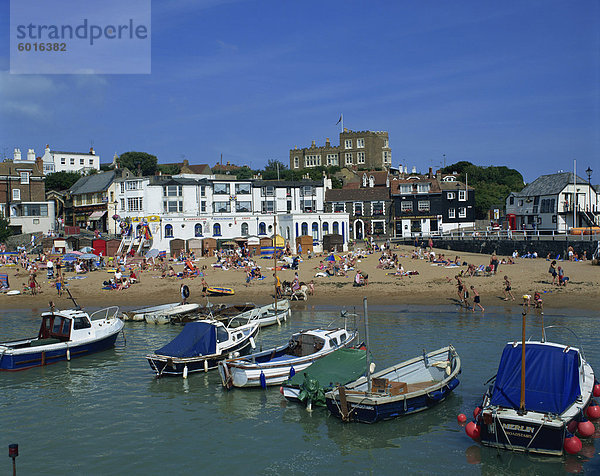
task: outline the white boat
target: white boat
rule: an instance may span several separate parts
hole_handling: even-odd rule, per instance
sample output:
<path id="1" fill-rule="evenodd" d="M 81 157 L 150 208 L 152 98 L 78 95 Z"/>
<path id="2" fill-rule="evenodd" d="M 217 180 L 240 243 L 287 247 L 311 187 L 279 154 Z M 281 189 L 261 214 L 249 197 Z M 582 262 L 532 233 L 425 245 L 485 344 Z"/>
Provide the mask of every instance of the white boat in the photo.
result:
<path id="1" fill-rule="evenodd" d="M 130 311 L 123 312 L 123 321 L 144 321 L 147 314 L 151 314 L 166 311 L 172 309 L 180 305 L 180 302 L 174 302 L 176 303 L 171 303 L 149 307 L 139 309 Z"/>
<path id="2" fill-rule="evenodd" d="M 95 312 L 89 315 L 80 309 L 61 310 L 42 313 L 42 322 L 37 337 L 8 342 L 0 342 L 0 370 L 16 371 L 46 365 L 102 351 L 113 347 L 119 333 L 125 324 L 117 317 L 119 307 L 110 307 Z"/>
<path id="3" fill-rule="evenodd" d="M 169 324 L 172 318 L 194 312 L 200 307 L 199 304 L 185 304 L 176 306 L 170 309 L 164 311 L 160 311 L 149 313 L 145 315 L 145 321 L 149 323 L 160 324 Z"/>
<path id="4" fill-rule="evenodd" d="M 338 349 L 351 345 L 357 336 L 357 332 L 348 330 L 344 328 L 324 329 L 319 328 L 295 333 L 287 344 L 242 358 L 226 360 L 219 363 L 219 371 L 223 385 L 228 388 L 235 387 L 266 386 L 280 384 L 294 375 L 310 366 L 314 361 L 331 353 Z"/>
<path id="5" fill-rule="evenodd" d="M 232 317 L 229 321 L 229 327 L 235 327 L 249 323 L 258 323 L 260 328 L 284 322 L 291 313 L 288 299 L 278 301 L 278 302 L 255 308 Z"/>

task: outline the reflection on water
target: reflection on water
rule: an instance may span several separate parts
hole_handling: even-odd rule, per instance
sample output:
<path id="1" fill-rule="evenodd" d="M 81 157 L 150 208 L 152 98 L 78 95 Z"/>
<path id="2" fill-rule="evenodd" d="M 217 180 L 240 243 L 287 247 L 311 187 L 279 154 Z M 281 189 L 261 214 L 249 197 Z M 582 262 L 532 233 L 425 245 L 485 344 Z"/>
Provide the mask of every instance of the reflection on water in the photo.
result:
<path id="1" fill-rule="evenodd" d="M 120 338 L 115 350 L 24 372 L 0 374 L 0 423 L 6 443 L 18 442 L 22 453 L 17 462 L 22 474 L 84 473 L 89 474 L 126 473 L 146 474 L 251 473 L 280 474 L 339 472 L 447 474 L 448 470 L 469 474 L 558 474 L 578 470 L 591 474 L 600 472 L 593 439 L 584 440 L 584 450 L 576 457 L 546 459 L 475 446 L 456 422 L 457 413 L 471 414 L 485 389 L 482 384 L 495 373 L 504 343 L 520 336 L 521 315 L 519 307 L 486 308 L 485 314 L 468 312 L 454 306 L 439 307 L 407 306 L 381 307 L 369 305 L 371 350 L 379 369 L 448 344 L 454 344 L 462 359 L 461 384 L 447 401 L 430 410 L 391 421 L 370 425 L 342 422 L 320 407 L 309 413 L 302 405 L 285 401 L 277 388 L 224 391 L 217 372 L 192 374 L 187 380 L 178 377 L 157 379 L 143 356 L 170 341 L 182 330 L 178 327 L 125 323 L 126 347 Z M 289 322 L 263 330 L 255 341 L 264 349 L 286 342 L 292 333 L 304 328 L 341 324 L 338 307 L 307 307 L 301 311 L 294 311 Z M 547 309 L 544 319 L 546 325 L 567 325 L 579 335 L 589 361 L 600 373 L 600 348 L 597 344 L 599 316 L 588 313 L 554 313 Z M 38 313 L 7 311 L 0 318 L 0 335 L 8 339 L 37 333 Z M 527 333 L 538 339 L 542 316 L 531 314 Z M 572 342 L 570 335 L 556 328 L 549 336 Z"/>

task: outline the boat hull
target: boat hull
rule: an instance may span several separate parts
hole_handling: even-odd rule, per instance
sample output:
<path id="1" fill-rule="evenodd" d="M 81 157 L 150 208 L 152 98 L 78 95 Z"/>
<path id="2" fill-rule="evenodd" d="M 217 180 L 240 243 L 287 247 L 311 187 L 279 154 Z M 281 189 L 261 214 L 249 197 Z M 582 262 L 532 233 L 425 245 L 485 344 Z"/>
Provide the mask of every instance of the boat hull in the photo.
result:
<path id="1" fill-rule="evenodd" d="M 412 397 L 407 394 L 407 398 L 392 400 L 387 402 L 375 403 L 361 402 L 361 399 L 356 399 L 352 398 L 347 400 L 347 407 L 353 421 L 364 423 L 374 423 L 385 420 L 393 419 L 402 416 L 426 410 L 445 400 L 459 384 L 458 378 L 453 378 L 444 387 L 431 393 L 427 393 Z M 333 398 L 327 397 L 326 402 L 328 408 L 331 413 L 339 418 L 343 418 L 342 412 L 338 401 Z"/>
<path id="2" fill-rule="evenodd" d="M 94 341 L 75 345 L 59 344 L 55 344 L 46 349 L 39 347 L 35 351 L 26 353 L 12 354 L 6 353 L 0 357 L 0 371 L 18 371 L 47 365 L 107 350 L 114 347 L 116 340 L 121 329 L 119 328 L 115 333 Z M 69 356 L 66 355 L 68 350 Z"/>

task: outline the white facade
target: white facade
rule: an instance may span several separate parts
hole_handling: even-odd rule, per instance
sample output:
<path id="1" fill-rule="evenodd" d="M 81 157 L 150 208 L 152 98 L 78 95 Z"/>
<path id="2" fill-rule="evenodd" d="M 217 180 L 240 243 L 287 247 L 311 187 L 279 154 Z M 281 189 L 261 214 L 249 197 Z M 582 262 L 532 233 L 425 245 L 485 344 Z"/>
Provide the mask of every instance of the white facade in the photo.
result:
<path id="1" fill-rule="evenodd" d="M 16 204 L 11 204 L 10 209 L 10 227 L 21 227 L 21 233 L 47 233 L 55 230 L 55 204 L 52 200 L 47 202 L 20 202 Z"/>
<path id="2" fill-rule="evenodd" d="M 225 241 L 250 236 L 271 237 L 275 230 L 275 220 L 277 220 L 277 231 L 294 249 L 296 238 L 304 234 L 312 236 L 317 250 L 322 244 L 323 234 L 337 232 L 343 235 L 345 244 L 348 240 L 349 214 L 324 213 L 325 186 L 317 182 L 290 182 L 242 180 L 194 179 L 187 177 L 130 177 L 116 180 L 115 185 L 115 214 L 122 218 L 128 218 L 135 224 L 146 219 L 153 235 L 153 248 L 169 251 L 169 242 L 175 238 L 186 240 L 209 238 Z"/>
<path id="3" fill-rule="evenodd" d="M 75 152 L 51 151 L 49 145 L 47 145 L 42 159 L 44 163 L 44 174 L 64 171 L 67 172 L 86 172 L 92 169 L 100 171 L 100 157 L 96 155 L 94 149 L 90 148 L 90 153 Z"/>

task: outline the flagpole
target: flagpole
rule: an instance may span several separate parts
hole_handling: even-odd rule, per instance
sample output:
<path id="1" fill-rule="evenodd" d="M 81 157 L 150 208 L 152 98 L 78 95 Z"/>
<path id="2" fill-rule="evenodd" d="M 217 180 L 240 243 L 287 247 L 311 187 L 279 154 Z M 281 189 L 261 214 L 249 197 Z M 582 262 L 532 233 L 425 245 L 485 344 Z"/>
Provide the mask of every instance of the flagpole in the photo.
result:
<path id="1" fill-rule="evenodd" d="M 343 134 L 344 130 L 344 125 L 343 118 L 343 114 L 341 114 L 341 131 Z"/>

